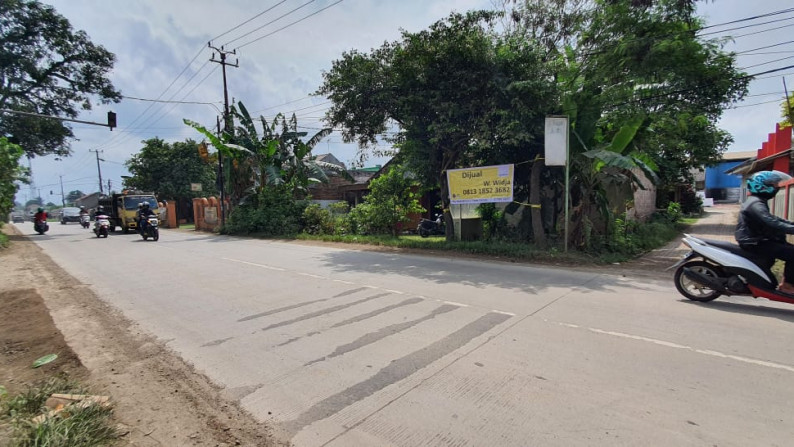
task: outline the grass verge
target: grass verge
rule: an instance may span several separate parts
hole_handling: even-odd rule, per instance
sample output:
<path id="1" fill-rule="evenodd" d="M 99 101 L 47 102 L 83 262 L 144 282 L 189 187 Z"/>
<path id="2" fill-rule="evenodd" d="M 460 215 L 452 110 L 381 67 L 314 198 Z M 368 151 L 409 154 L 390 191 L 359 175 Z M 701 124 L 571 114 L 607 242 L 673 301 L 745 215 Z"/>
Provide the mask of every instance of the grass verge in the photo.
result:
<path id="1" fill-rule="evenodd" d="M 118 438 L 119 434 L 112 420 L 112 412 L 110 408 L 94 404 L 83 407 L 73 405 L 54 416 L 49 417 L 39 424 L 31 420 L 50 411 L 45 405 L 46 400 L 54 393 L 73 394 L 91 394 L 78 383 L 62 377 L 48 379 L 15 396 L 7 396 L 0 387 L 0 433 L 8 438 L 7 447 L 44 447 L 49 446 L 68 447 L 108 445 Z"/>
<path id="2" fill-rule="evenodd" d="M 543 250 L 538 249 L 528 244 L 520 244 L 504 242 L 466 241 L 459 241 L 447 242 L 443 236 L 433 236 L 425 238 L 412 235 L 405 235 L 397 237 L 380 235 L 363 236 L 359 235 L 317 235 L 299 234 L 296 238 L 300 240 L 314 240 L 328 242 L 335 242 L 432 251 L 454 252 L 466 254 L 489 256 L 511 260 L 534 261 L 560 264 L 575 265 L 601 263 L 598 257 L 575 251 L 564 252 L 561 248 L 553 247 Z"/>

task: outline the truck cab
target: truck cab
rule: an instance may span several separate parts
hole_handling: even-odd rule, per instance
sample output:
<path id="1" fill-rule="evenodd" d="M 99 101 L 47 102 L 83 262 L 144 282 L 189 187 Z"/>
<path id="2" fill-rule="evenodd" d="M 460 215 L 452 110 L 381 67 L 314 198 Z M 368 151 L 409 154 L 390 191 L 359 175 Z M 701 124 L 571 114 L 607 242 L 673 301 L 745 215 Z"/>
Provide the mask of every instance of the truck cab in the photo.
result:
<path id="1" fill-rule="evenodd" d="M 122 230 L 126 233 L 132 230 L 137 230 L 138 224 L 136 220 L 138 208 L 138 205 L 145 202 L 149 204 L 149 208 L 159 217 L 158 203 L 154 195 L 148 194 L 127 194 L 116 197 L 115 207 L 117 211 L 118 219 L 118 223 Z"/>
<path id="2" fill-rule="evenodd" d="M 138 208 L 138 204 L 145 202 L 149 204 L 149 208 L 159 217 L 161 211 L 158 207 L 158 203 L 154 194 L 134 191 L 130 190 L 108 196 L 104 196 L 100 198 L 99 204 L 103 206 L 109 215 L 111 224 L 111 231 L 115 231 L 115 226 L 119 226 L 123 232 L 127 233 L 131 230 L 137 230 L 138 224 L 136 220 Z"/>

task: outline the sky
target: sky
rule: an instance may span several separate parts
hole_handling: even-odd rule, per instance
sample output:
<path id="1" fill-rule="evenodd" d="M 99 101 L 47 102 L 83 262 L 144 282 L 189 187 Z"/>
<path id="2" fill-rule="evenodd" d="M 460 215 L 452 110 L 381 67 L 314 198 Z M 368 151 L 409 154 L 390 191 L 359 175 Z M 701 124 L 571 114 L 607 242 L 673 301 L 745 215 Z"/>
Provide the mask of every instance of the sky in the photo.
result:
<path id="1" fill-rule="evenodd" d="M 129 174 L 123 164 L 142 147 L 141 141 L 155 137 L 171 142 L 192 138 L 201 141 L 201 135 L 181 122 L 185 118 L 213 127 L 223 108 L 223 79 L 220 65 L 210 61 L 213 53 L 208 44 L 237 52 L 228 56 L 231 62 L 238 61 L 239 67 L 227 67 L 227 81 L 230 100 L 243 102 L 253 116 L 262 115 L 271 120 L 276 113 L 297 114 L 298 122 L 309 133 L 320 129 L 322 116 L 329 106 L 326 98 L 311 96 L 322 83 L 322 75 L 343 52 L 355 49 L 364 52 L 400 38 L 401 29 L 416 33 L 453 12 L 492 7 L 492 0 L 237 0 L 222 2 L 211 0 L 138 0 L 131 2 L 83 0 L 44 0 L 69 20 L 75 29 L 84 30 L 93 42 L 116 54 L 117 61 L 109 78 L 125 97 L 120 104 L 96 105 L 92 111 L 81 113 L 79 120 L 105 123 L 108 110 L 117 113 L 118 128 L 111 131 L 104 127 L 73 123 L 72 155 L 61 159 L 51 156 L 34 158 L 31 163 L 34 185 L 21 187 L 16 199 L 22 203 L 40 194 L 45 202 L 61 203 L 61 181 L 66 194 L 75 189 L 86 193 L 98 191 L 97 152 L 104 189 L 120 190 L 123 176 Z M 759 77 L 751 83 L 748 98 L 725 113 L 719 125 L 731 133 L 735 141 L 728 151 L 745 151 L 758 149 L 780 119 L 780 104 L 783 98 L 782 75 L 787 75 L 789 90 L 794 89 L 794 68 Z M 734 37 L 725 44 L 725 50 L 740 52 L 790 41 L 794 12 L 741 23 L 714 27 L 709 37 Z M 711 0 L 699 2 L 699 13 L 711 26 L 792 7 L 791 0 L 765 0 L 759 3 L 742 0 Z M 738 65 L 751 74 L 794 64 L 794 43 L 789 43 L 738 56 Z M 316 146 L 314 154 L 330 153 L 350 167 L 357 159 L 357 146 L 343 143 L 337 132 Z M 387 158 L 369 157 L 366 167 L 385 163 Z M 163 103 L 150 100 L 191 102 L 200 104 Z M 744 25 L 755 25 L 744 29 L 727 30 Z"/>

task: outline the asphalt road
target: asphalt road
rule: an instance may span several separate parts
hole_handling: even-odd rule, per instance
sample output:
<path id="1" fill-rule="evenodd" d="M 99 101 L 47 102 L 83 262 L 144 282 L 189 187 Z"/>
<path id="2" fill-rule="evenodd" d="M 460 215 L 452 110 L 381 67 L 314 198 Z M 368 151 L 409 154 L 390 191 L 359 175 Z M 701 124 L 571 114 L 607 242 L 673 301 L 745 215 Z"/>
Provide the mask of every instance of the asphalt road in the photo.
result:
<path id="1" fill-rule="evenodd" d="M 134 233 L 99 239 L 77 225 L 54 224 L 45 236 L 34 235 L 31 223 L 16 224 L 61 266 L 212 379 L 258 419 L 279 426 L 299 446 L 354 446 L 701 445 L 792 445 L 794 434 L 794 334 L 794 307 L 750 298 L 723 298 L 705 306 L 683 300 L 671 283 L 560 267 L 542 268 L 507 263 L 360 251 L 163 229 L 159 242 L 145 242 Z"/>

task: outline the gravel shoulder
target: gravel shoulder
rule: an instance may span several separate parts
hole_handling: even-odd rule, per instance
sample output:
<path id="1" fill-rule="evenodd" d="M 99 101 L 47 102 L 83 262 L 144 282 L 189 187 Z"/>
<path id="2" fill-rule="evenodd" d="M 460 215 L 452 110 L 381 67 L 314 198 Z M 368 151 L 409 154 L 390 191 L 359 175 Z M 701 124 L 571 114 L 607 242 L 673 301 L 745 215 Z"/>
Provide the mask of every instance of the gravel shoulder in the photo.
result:
<path id="1" fill-rule="evenodd" d="M 256 421 L 234 403 L 221 397 L 219 389 L 161 343 L 146 334 L 95 295 L 88 284 L 81 284 L 57 265 L 37 246 L 11 225 L 5 225 L 2 230 L 11 240 L 10 247 L 0 250 L 0 344 L 0 383 L 12 394 L 23 391 L 37 380 L 61 373 L 82 381 L 96 393 L 111 396 L 117 421 L 127 433 L 118 445 L 153 446 L 273 446 L 290 445 L 287 441 L 278 439 L 271 428 Z M 31 366 L 35 359 L 50 353 L 59 354 L 58 360 L 35 371 Z"/>

